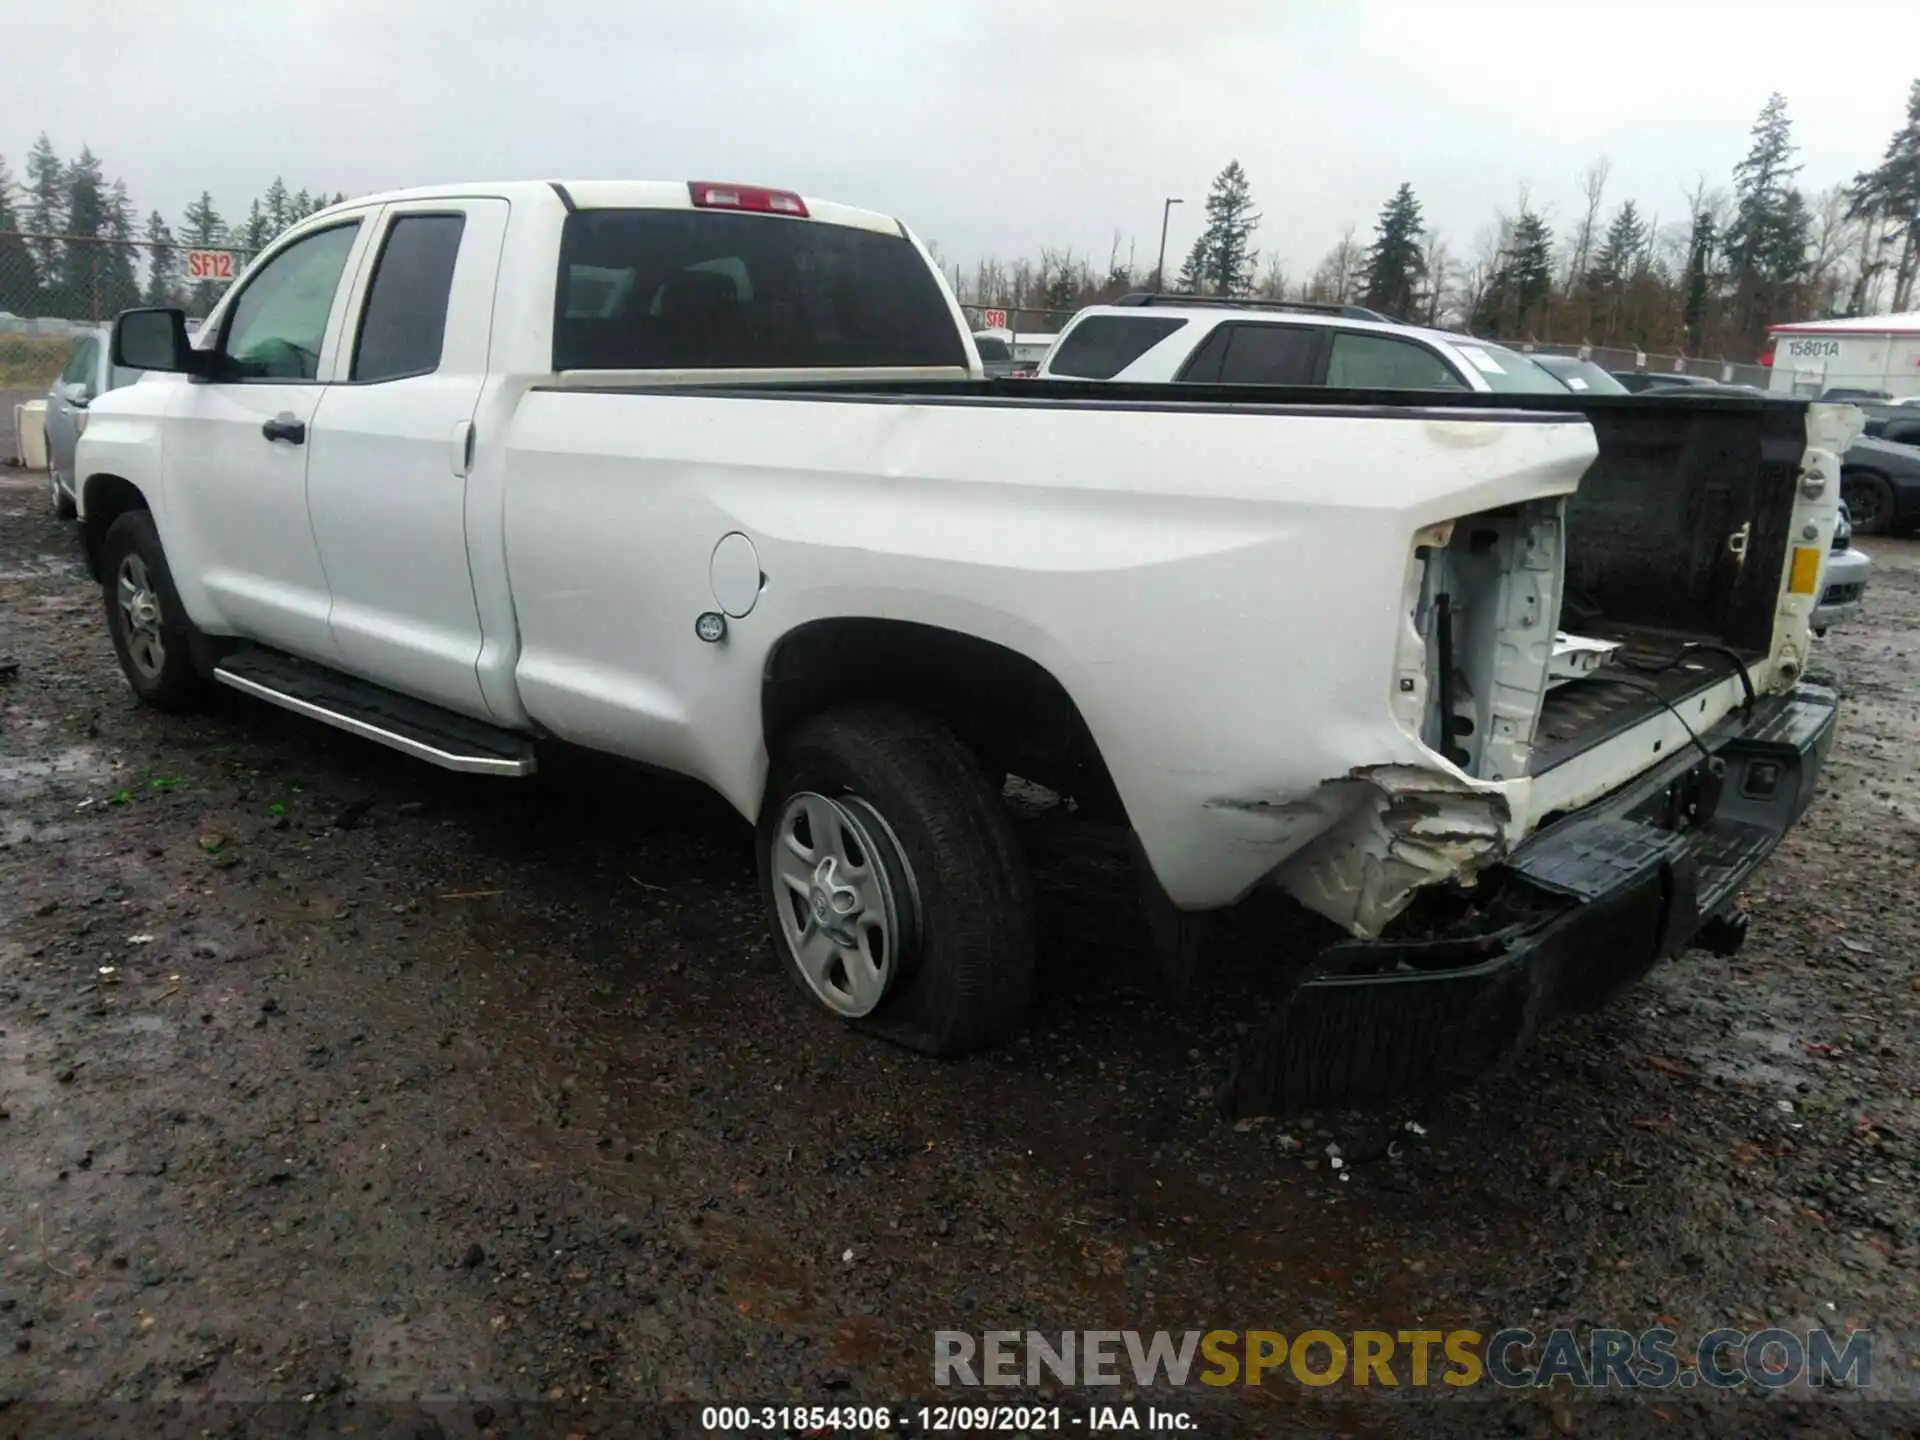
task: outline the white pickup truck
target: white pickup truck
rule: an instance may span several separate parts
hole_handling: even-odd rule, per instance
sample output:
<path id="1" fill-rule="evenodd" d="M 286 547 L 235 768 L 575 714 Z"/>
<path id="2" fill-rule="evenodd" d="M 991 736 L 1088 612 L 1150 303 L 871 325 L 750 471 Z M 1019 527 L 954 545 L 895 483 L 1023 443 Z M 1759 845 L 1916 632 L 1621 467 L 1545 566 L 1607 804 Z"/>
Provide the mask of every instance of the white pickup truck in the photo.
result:
<path id="1" fill-rule="evenodd" d="M 929 1052 L 956 1053 L 1006 1036 L 1029 1006 L 1036 960 L 1026 863 L 1001 795 L 1009 774 L 1052 788 L 1129 833 L 1168 962 L 1190 963 L 1197 917 L 1276 886 L 1336 926 L 1336 944 L 1273 962 L 1281 1012 L 1243 1087 L 1391 1089 L 1510 1043 L 1562 1004 L 1590 1000 L 1679 948 L 1737 944 L 1736 888 L 1806 805 L 1831 731 L 1834 697 L 1801 677 L 1851 410 L 1782 402 L 989 381 L 962 314 L 920 242 L 895 219 L 781 191 L 710 183 L 597 182 L 455 186 L 368 197 L 303 220 L 252 263 L 190 343 L 179 311 L 129 311 L 115 324 L 113 360 L 150 374 L 95 402 L 75 467 L 83 532 L 123 671 L 140 699 L 171 708 L 218 682 L 441 765 L 486 775 L 527 776 L 542 745 L 564 741 L 698 778 L 756 823 L 768 916 L 787 966 L 826 1011 Z M 1366 1037 L 1326 1079 L 1327 1006 Z"/>

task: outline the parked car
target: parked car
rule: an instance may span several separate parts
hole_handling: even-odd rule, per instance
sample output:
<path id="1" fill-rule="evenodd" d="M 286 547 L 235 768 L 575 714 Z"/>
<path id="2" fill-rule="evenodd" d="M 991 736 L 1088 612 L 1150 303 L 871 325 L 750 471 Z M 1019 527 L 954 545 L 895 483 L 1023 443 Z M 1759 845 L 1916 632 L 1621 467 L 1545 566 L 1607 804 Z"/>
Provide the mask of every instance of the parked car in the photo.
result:
<path id="1" fill-rule="evenodd" d="M 782 191 L 698 182 L 460 185 L 366 197 L 303 219 L 248 265 L 190 346 L 178 310 L 131 310 L 115 323 L 116 362 L 199 381 L 131 385 L 95 400 L 75 471 L 85 542 L 122 672 L 140 701 L 184 708 L 217 683 L 453 770 L 521 778 L 551 743 L 579 744 L 704 781 L 755 825 L 764 907 L 782 964 L 821 1011 L 940 1055 L 997 1042 L 1023 1023 L 1038 963 L 1027 868 L 1001 793 L 1008 773 L 1054 789 L 1128 837 L 1169 966 L 1180 965 L 1194 918 L 1276 885 L 1346 936 L 1271 982 L 1310 1007 L 1312 1040 L 1288 1026 L 1256 1035 L 1245 1086 L 1337 1061 L 1348 1094 L 1455 1073 L 1473 1043 L 1514 1044 L 1553 1010 L 1591 1002 L 1676 948 L 1738 946 L 1737 889 L 1812 796 L 1838 702 L 1801 679 L 1811 637 L 1781 592 L 1812 593 L 1800 555 L 1742 551 L 1735 534 L 1832 535 L 1834 411 L 1798 403 L 1736 410 L 1608 404 L 1535 385 L 1480 341 L 1313 316 L 1304 336 L 1333 383 L 1437 384 L 1348 404 L 1256 388 L 987 381 L 957 303 L 921 243 L 895 218 Z M 1574 613 L 1619 635 L 1628 654 L 1687 656 L 1623 683 L 1553 682 L 1542 635 Z M 1204 354 L 1301 355 L 1302 336 L 1198 307 L 1083 319 L 1211 329 Z M 1332 1008 L 1357 1016 L 1364 1042 L 1329 1050 Z M 1763 448 L 1810 462 L 1785 484 L 1753 460 Z M 1726 537 L 1698 533 L 1705 489 Z M 1737 444 L 1698 444 L 1695 421 Z"/>
<path id="2" fill-rule="evenodd" d="M 1317 386 L 1352 389 L 1445 390 L 1487 394 L 1565 394 L 1565 387 L 1516 351 L 1460 333 L 1405 326 L 1354 307 L 1299 303 L 1246 305 L 1167 295 L 1150 304 L 1088 306 L 1072 319 L 1040 367 L 1037 378 L 1150 383 Z"/>
<path id="3" fill-rule="evenodd" d="M 1920 446 L 1863 433 L 1848 447 L 1842 458 L 1842 493 L 1851 513 L 1854 530 L 1863 535 L 1904 534 L 1920 526 Z"/>
<path id="4" fill-rule="evenodd" d="M 1005 378 L 1032 373 L 1033 364 L 1016 361 L 1009 341 L 1005 334 L 988 331 L 975 331 L 973 338 L 985 374 L 991 378 Z"/>
<path id="5" fill-rule="evenodd" d="M 1920 405 L 1912 401 L 1894 401 L 1890 402 L 1854 402 L 1865 417 L 1865 433 L 1876 438 L 1907 445 L 1920 445 Z"/>
<path id="6" fill-rule="evenodd" d="M 61 373 L 48 392 L 44 425 L 51 503 L 56 515 L 63 520 L 74 519 L 73 467 L 76 444 L 87 423 L 89 407 L 102 394 L 137 381 L 141 371 L 112 365 L 109 360 L 109 330 L 104 327 L 79 339 Z"/>
<path id="7" fill-rule="evenodd" d="M 1711 387 L 1719 385 L 1720 381 L 1685 374 L 1641 371 L 1612 371 L 1613 376 L 1629 393 L 1640 393 L 1654 386 L 1673 388 L 1687 386 L 1700 386 Z"/>
<path id="8" fill-rule="evenodd" d="M 1821 583 L 1821 599 L 1811 618 L 1811 626 L 1816 635 L 1824 636 L 1832 626 L 1857 613 L 1862 607 L 1871 569 L 1871 561 L 1868 553 L 1852 546 L 1853 529 L 1849 508 L 1843 500 Z"/>
<path id="9" fill-rule="evenodd" d="M 1592 361 L 1561 355 L 1525 352 L 1528 359 L 1564 385 L 1570 392 L 1590 394 L 1623 394 L 1630 393 L 1617 377 Z"/>

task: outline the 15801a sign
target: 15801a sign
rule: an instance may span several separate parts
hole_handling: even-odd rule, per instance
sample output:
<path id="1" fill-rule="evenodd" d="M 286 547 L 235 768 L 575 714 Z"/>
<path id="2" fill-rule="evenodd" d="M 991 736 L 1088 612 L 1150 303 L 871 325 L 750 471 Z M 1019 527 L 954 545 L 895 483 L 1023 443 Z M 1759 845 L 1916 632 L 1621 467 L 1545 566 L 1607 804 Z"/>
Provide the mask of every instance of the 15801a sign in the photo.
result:
<path id="1" fill-rule="evenodd" d="M 1804 339 L 1791 339 L 1786 342 L 1786 352 L 1789 357 L 1798 358 L 1837 357 L 1840 351 L 1839 342 L 1834 340 Z"/>
<path id="2" fill-rule="evenodd" d="M 196 281 L 231 281 L 235 272 L 233 253 L 227 251 L 213 250 L 188 250 L 186 257 L 188 279 Z"/>

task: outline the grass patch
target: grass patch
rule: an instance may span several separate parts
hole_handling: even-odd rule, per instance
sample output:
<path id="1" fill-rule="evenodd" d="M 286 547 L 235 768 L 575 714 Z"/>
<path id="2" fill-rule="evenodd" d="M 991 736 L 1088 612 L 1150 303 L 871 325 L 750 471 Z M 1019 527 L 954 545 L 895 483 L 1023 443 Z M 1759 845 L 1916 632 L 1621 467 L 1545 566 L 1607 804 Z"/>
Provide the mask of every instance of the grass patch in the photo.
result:
<path id="1" fill-rule="evenodd" d="M 77 341 L 76 337 L 44 336 L 0 333 L 0 389 L 48 390 L 63 368 Z"/>

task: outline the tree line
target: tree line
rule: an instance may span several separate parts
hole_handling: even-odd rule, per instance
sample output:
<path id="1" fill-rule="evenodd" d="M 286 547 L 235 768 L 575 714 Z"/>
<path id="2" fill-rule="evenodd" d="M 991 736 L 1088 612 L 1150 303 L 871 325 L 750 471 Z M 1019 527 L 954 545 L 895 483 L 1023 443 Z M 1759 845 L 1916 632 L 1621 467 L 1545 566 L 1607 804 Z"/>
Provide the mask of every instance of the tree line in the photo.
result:
<path id="1" fill-rule="evenodd" d="M 346 196 L 292 190 L 277 176 L 265 193 L 252 200 L 242 221 L 230 225 L 205 189 L 184 208 L 174 226 L 156 209 L 141 222 L 124 180 L 107 177 L 102 160 L 84 144 L 76 158 L 64 160 L 44 132 L 26 157 L 23 177 L 17 181 L 4 156 L 0 156 L 0 312 L 70 318 L 106 318 L 132 306 L 182 304 L 204 312 L 223 288 L 216 282 L 189 282 L 184 257 L 188 249 L 227 249 L 256 253 L 287 227 Z"/>
<path id="2" fill-rule="evenodd" d="M 1262 262 L 1254 243 L 1261 221 L 1248 175 L 1236 159 L 1219 172 L 1206 199 L 1204 223 L 1173 284 L 1121 257 L 1118 235 L 1104 270 L 1066 251 L 1043 250 L 1037 261 L 981 260 L 963 293 L 969 304 L 1068 311 L 1140 288 L 1333 304 L 1358 304 L 1407 322 L 1469 330 L 1488 338 L 1602 345 L 1748 360 L 1761 354 L 1772 323 L 1913 309 L 1920 266 L 1920 79 L 1910 89 L 1905 123 L 1890 138 L 1878 165 L 1813 196 L 1795 184 L 1799 169 L 1785 97 L 1771 94 L 1752 126 L 1749 149 L 1722 188 L 1701 179 L 1687 195 L 1683 219 L 1665 224 L 1633 197 L 1608 208 L 1611 165 L 1602 158 L 1583 173 L 1579 208 L 1559 225 L 1524 192 L 1462 251 L 1426 222 L 1413 184 L 1402 182 L 1377 215 L 1370 242 L 1361 242 L 1353 227 L 1304 275 L 1293 275 L 1276 255 Z"/>

